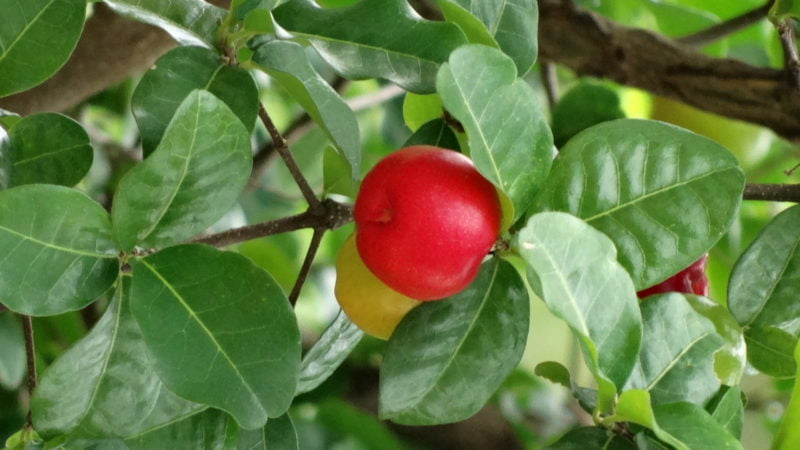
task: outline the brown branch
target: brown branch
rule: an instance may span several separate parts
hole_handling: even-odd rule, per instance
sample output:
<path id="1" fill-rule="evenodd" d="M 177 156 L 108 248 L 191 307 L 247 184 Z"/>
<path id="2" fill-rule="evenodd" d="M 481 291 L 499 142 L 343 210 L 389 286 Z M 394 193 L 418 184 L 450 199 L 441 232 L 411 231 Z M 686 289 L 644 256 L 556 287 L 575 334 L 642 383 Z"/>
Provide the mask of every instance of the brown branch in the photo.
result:
<path id="1" fill-rule="evenodd" d="M 763 5 L 742 14 L 694 33 L 675 39 L 679 43 L 695 47 L 702 47 L 713 42 L 750 26 L 767 17 L 767 15 L 774 1 L 770 0 Z"/>
<path id="2" fill-rule="evenodd" d="M 22 321 L 26 353 L 27 371 L 28 391 L 30 396 L 32 397 L 37 384 L 34 335 L 32 324 L 32 318 L 27 315 L 19 315 Z M 31 411 L 29 407 L 24 428 L 29 429 L 33 428 Z"/>
<path id="3" fill-rule="evenodd" d="M 800 184 L 760 184 L 750 183 L 745 186 L 743 197 L 744 200 L 756 200 L 782 202 L 791 202 L 800 203 Z"/>
<path id="4" fill-rule="evenodd" d="M 547 99 L 550 111 L 552 113 L 558 100 L 558 82 L 554 64 L 548 61 L 541 61 L 540 68 L 541 79 Z"/>
<path id="5" fill-rule="evenodd" d="M 795 40 L 795 35 L 793 26 L 787 18 L 779 21 L 775 24 L 779 33 L 781 43 L 784 57 L 784 66 L 790 77 L 791 81 L 796 89 L 800 89 L 800 59 L 798 56 L 798 51 Z"/>
<path id="6" fill-rule="evenodd" d="M 784 71 L 752 66 L 736 60 L 713 58 L 652 32 L 617 25 L 599 15 L 580 8 L 565 0 L 539 0 L 540 10 L 539 42 L 541 58 L 563 64 L 579 74 L 610 79 L 619 83 L 640 88 L 656 94 L 679 100 L 704 110 L 769 127 L 780 135 L 794 141 L 800 141 L 800 92 L 787 78 Z"/>
<path id="7" fill-rule="evenodd" d="M 309 272 L 323 237 L 326 230 L 325 228 L 315 228 L 308 250 L 297 278 L 292 290 L 288 298 L 293 308 L 296 304 L 296 303 Z"/>
<path id="8" fill-rule="evenodd" d="M 339 203 L 331 199 L 327 199 L 321 202 L 322 209 L 318 211 L 310 209 L 300 214 L 233 229 L 192 240 L 192 242 L 209 244 L 218 247 L 222 247 L 266 236 L 308 228 L 329 230 L 337 228 L 352 221 L 352 210 L 350 206 Z"/>

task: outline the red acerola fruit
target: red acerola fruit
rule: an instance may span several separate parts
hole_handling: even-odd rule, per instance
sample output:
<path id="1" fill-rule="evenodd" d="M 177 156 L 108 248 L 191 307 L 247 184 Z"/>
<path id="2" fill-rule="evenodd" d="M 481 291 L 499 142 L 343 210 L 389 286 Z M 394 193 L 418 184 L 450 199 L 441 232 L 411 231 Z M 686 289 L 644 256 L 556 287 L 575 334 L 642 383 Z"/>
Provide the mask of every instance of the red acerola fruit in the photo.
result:
<path id="1" fill-rule="evenodd" d="M 658 284 L 636 293 L 640 299 L 654 294 L 670 292 L 678 292 L 706 296 L 708 295 L 708 280 L 705 271 L 707 260 L 707 253 L 688 267 L 664 281 Z"/>
<path id="2" fill-rule="evenodd" d="M 501 217 L 501 209 L 496 190 L 475 168 L 469 158 L 457 152 L 431 146 L 412 146 L 395 151 L 380 161 L 365 177 L 355 203 L 354 214 L 356 229 L 357 249 L 366 266 L 382 281 L 391 288 L 409 297 L 420 300 L 434 300 L 446 297 L 463 290 L 474 278 L 483 259 L 491 249 L 498 235 Z"/>

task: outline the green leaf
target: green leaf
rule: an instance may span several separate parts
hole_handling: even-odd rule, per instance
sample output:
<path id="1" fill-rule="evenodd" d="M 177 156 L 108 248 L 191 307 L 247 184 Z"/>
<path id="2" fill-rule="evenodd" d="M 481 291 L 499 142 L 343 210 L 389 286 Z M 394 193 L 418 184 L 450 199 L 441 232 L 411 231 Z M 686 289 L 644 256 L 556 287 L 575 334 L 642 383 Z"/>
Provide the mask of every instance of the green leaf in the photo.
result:
<path id="1" fill-rule="evenodd" d="M 624 118 L 625 114 L 622 110 L 617 92 L 603 85 L 594 82 L 582 81 L 561 97 L 552 112 L 552 129 L 556 146 L 560 148 L 570 139 L 579 132 L 601 122 Z"/>
<path id="2" fill-rule="evenodd" d="M 116 12 L 142 22 L 156 26 L 166 31 L 182 46 L 197 45 L 214 48 L 217 41 L 217 28 L 224 18 L 226 11 L 207 2 L 194 0 L 102 0 L 112 9 Z"/>
<path id="3" fill-rule="evenodd" d="M 378 420 L 373 414 L 363 411 L 340 399 L 334 398 L 329 398 L 320 403 L 316 422 L 321 424 L 337 436 L 353 443 L 353 447 L 344 447 L 348 448 L 391 450 L 408 450 L 408 446 L 403 443 L 386 425 Z"/>
<path id="4" fill-rule="evenodd" d="M 800 19 L 800 1 L 796 0 L 777 0 L 772 6 L 769 11 L 769 16 L 771 20 L 782 20 L 788 18 Z"/>
<path id="5" fill-rule="evenodd" d="M 310 350 L 303 357 L 296 394 L 302 394 L 313 390 L 325 381 L 342 363 L 360 341 L 363 335 L 362 331 L 350 321 L 344 313 L 340 311 L 333 323 L 329 326 Z"/>
<path id="6" fill-rule="evenodd" d="M 358 195 L 358 185 L 353 179 L 350 164 L 344 157 L 331 146 L 326 146 L 323 155 L 323 185 L 325 193 L 334 193 L 354 198 Z"/>
<path id="7" fill-rule="evenodd" d="M 259 9 L 269 11 L 277 4 L 277 0 L 234 0 L 231 5 L 234 16 L 237 20 L 244 20 L 249 12 Z"/>
<path id="8" fill-rule="evenodd" d="M 800 335 L 800 305 L 797 301 L 798 287 L 800 280 L 800 228 L 800 206 L 794 206 L 777 215 L 761 232 L 740 257 L 732 271 L 728 287 L 728 308 L 744 329 L 747 346 L 748 359 L 755 368 L 769 375 L 783 377 L 793 376 L 796 370 L 792 353 Z"/>
<path id="9" fill-rule="evenodd" d="M 168 52 L 159 58 L 152 69 L 145 73 L 135 90 L 131 99 L 131 107 L 141 134 L 144 157 L 149 156 L 158 145 L 162 138 L 168 125 L 183 101 L 196 89 L 207 90 L 225 103 L 244 125 L 249 133 L 253 130 L 259 106 L 258 90 L 251 75 L 243 69 L 226 64 L 215 51 L 198 47 L 178 47 Z"/>
<path id="10" fill-rule="evenodd" d="M 743 445 L 715 420 L 700 406 L 693 403 L 679 402 L 653 406 L 653 412 L 661 429 L 677 438 L 692 450 L 717 450 L 732 449 L 743 450 Z"/>
<path id="11" fill-rule="evenodd" d="M 560 363 L 553 361 L 545 361 L 538 364 L 535 368 L 535 373 L 536 375 L 547 379 L 554 383 L 559 384 L 568 389 L 572 389 L 572 382 L 570 374 L 567 368 Z"/>
<path id="12" fill-rule="evenodd" d="M 214 223 L 231 208 L 247 181 L 252 165 L 249 134 L 242 124 L 224 103 L 206 91 L 194 91 L 182 103 L 166 130 L 160 145 L 150 157 L 129 171 L 121 181 L 113 205 L 112 215 L 116 240 L 125 251 L 135 246 L 156 247 L 176 244 L 198 233 Z"/>
<path id="13" fill-rule="evenodd" d="M 617 388 L 622 387 L 634 368 L 642 339 L 642 321 L 634 288 L 629 276 L 616 260 L 616 250 L 612 242 L 604 235 L 573 216 L 561 213 L 542 213 L 531 217 L 519 234 L 517 248 L 528 266 L 528 278 L 532 287 L 553 313 L 567 323 L 580 342 L 589 368 L 599 385 L 598 407 L 602 413 L 610 411 Z"/>
<path id="14" fill-rule="evenodd" d="M 493 36 L 489 31 L 484 23 L 479 20 L 475 15 L 463 6 L 459 5 L 455 0 L 439 0 L 438 5 L 446 21 L 459 26 L 466 36 L 470 43 L 480 44 L 496 48 L 499 48 L 499 44 L 495 40 Z"/>
<path id="15" fill-rule="evenodd" d="M 794 349 L 795 364 L 798 369 L 796 376 L 791 398 L 784 414 L 772 448 L 779 450 L 790 450 L 800 448 L 800 429 L 797 425 L 800 421 L 800 381 L 800 349 L 800 343 Z"/>
<path id="16" fill-rule="evenodd" d="M 113 300 L 103 316 L 89 334 L 71 348 L 44 372 L 35 391 L 31 408 L 36 428 L 46 439 L 69 433 L 74 437 L 122 437 L 138 433 L 151 428 L 165 425 L 179 417 L 207 407 L 179 398 L 166 388 L 154 370 L 138 326 L 130 312 L 128 291 L 131 282 L 124 276 Z"/>
<path id="17" fill-rule="evenodd" d="M 717 242 L 726 231 L 738 211 L 744 184 L 744 176 L 733 154 L 713 141 L 678 127 L 655 121 L 622 119 L 596 125 L 581 132 L 568 142 L 556 159 L 546 185 L 535 202 L 531 212 L 554 210 L 568 212 L 581 218 L 610 237 L 617 248 L 620 262 L 631 275 L 638 291 L 660 282 L 690 265 Z"/>
<path id="18" fill-rule="evenodd" d="M 405 147 L 416 145 L 429 145 L 460 151 L 460 145 L 456 136 L 444 120 L 440 119 L 435 119 L 425 124 L 412 134 L 402 146 Z"/>
<path id="19" fill-rule="evenodd" d="M 440 119 L 443 113 L 441 98 L 436 94 L 419 95 L 410 92 L 405 95 L 403 102 L 403 119 L 409 129 L 413 132 L 417 131 L 421 126 L 433 120 Z"/>
<path id="20" fill-rule="evenodd" d="M 447 110 L 463 124 L 469 138 L 470 155 L 479 171 L 513 201 L 515 219 L 521 217 L 550 168 L 553 148 L 551 134 L 532 89 L 525 81 L 517 79 L 516 69 L 512 60 L 497 50 L 479 45 L 469 45 L 456 50 L 442 67 L 437 78 L 437 89 Z"/>
<path id="21" fill-rule="evenodd" d="M 662 441 L 669 444 L 677 450 L 691 450 L 683 442 L 661 428 L 657 422 L 651 405 L 651 401 L 649 392 L 642 390 L 633 389 L 622 392 L 618 400 L 615 410 L 615 414 L 606 420 L 610 422 L 617 422 L 621 421 L 630 422 L 646 427 L 652 430 L 657 437 Z"/>
<path id="22" fill-rule="evenodd" d="M 56 72 L 68 59 L 76 45 L 82 31 L 86 12 L 86 0 L 0 0 L 0 14 L 3 24 L 0 28 L 0 97 L 26 90 L 43 82 Z"/>
<path id="23" fill-rule="evenodd" d="M 229 434 L 229 427 L 232 425 L 226 414 L 221 411 L 210 408 L 199 412 L 195 412 L 179 418 L 167 424 L 149 429 L 135 435 L 126 436 L 124 440 L 129 450 L 178 449 L 183 448 L 197 450 L 216 450 L 223 449 Z"/>
<path id="24" fill-rule="evenodd" d="M 747 363 L 745 339 L 741 328 L 726 307 L 714 301 L 704 297 L 686 294 L 685 298 L 696 312 L 712 322 L 718 335 L 723 341 L 723 345 L 714 355 L 714 370 L 720 382 L 731 386 L 738 385 L 744 372 Z"/>
<path id="25" fill-rule="evenodd" d="M 572 429 L 563 436 L 554 444 L 544 447 L 545 450 L 636 450 L 637 446 L 632 442 L 625 439 L 604 428 L 598 427 L 581 427 Z"/>
<path id="26" fill-rule="evenodd" d="M 0 286 L 0 301 L 13 311 L 34 316 L 54 315 L 82 308 L 93 301 L 111 287 L 118 274 L 117 250 L 113 244 L 108 214 L 101 206 L 80 192 L 64 187 L 49 185 L 25 185 L 0 192 Z"/>
<path id="27" fill-rule="evenodd" d="M 714 419 L 728 431 L 732 435 L 737 438 L 741 438 L 743 425 L 744 413 L 742 394 L 740 388 L 736 386 L 722 386 L 719 393 L 709 403 L 707 409 Z"/>
<path id="28" fill-rule="evenodd" d="M 686 401 L 704 405 L 719 389 L 720 383 L 714 371 L 714 354 L 722 345 L 722 340 L 717 334 L 713 323 L 696 312 L 684 296 L 678 292 L 647 297 L 641 304 L 641 311 L 643 323 L 643 337 L 638 362 L 627 384 L 625 389 L 642 389 L 650 391 L 652 405 L 682 401 Z"/>
<path id="29" fill-rule="evenodd" d="M 9 187 L 17 186 L 25 184 L 42 183 L 72 186 L 80 182 L 88 172 L 93 160 L 93 151 L 88 135 L 80 124 L 65 116 L 53 113 L 40 113 L 28 116 L 17 122 L 8 133 L 8 140 L 0 140 L 0 153 L 6 153 L 1 158 L 7 160 L 6 169 Z M 0 188 L 4 187 L 0 179 Z"/>
<path id="30" fill-rule="evenodd" d="M 422 20 L 404 0 L 363 0 L 351 6 L 333 9 L 321 9 L 308 0 L 292 0 L 272 11 L 278 24 L 298 38 L 309 41 L 326 61 L 338 72 L 348 79 L 385 78 L 412 92 L 429 93 L 434 91 L 436 72 L 452 51 L 466 42 L 466 38 L 457 26 L 447 23 Z"/>
<path id="31" fill-rule="evenodd" d="M 262 428 L 268 417 L 277 417 L 285 412 L 294 396 L 300 365 L 300 337 L 295 317 L 286 297 L 269 274 L 239 254 L 220 251 L 208 246 L 195 244 L 171 247 L 133 263 L 134 275 L 131 290 L 131 306 L 160 377 L 168 387 L 182 397 L 228 411 L 244 429 Z"/>
<path id="32" fill-rule="evenodd" d="M 447 299 L 423 304 L 413 310 L 402 320 L 388 342 L 380 377 L 380 416 L 402 424 L 437 424 L 463 420 L 476 413 L 487 401 L 521 359 L 528 333 L 529 309 L 527 293 L 522 280 L 516 270 L 510 263 L 496 258 L 484 263 L 474 281 L 463 291 Z"/>
<path id="33" fill-rule="evenodd" d="M 25 343 L 21 325 L 17 317 L 11 313 L 0 313 L 0 387 L 9 390 L 16 390 L 21 384 L 26 372 Z"/>
<path id="34" fill-rule="evenodd" d="M 244 430 L 240 431 L 237 443 L 237 450 L 299 450 L 299 444 L 297 434 L 292 420 L 289 414 L 286 413 L 275 419 L 270 419 L 264 428 L 257 430 Z"/>
<path id="35" fill-rule="evenodd" d="M 500 49 L 514 61 L 520 76 L 526 74 L 531 68 L 536 60 L 538 52 L 538 22 L 539 18 L 537 0 L 452 0 L 479 19 L 486 27 L 488 32 L 499 45 Z"/>
<path id="36" fill-rule="evenodd" d="M 346 158 L 350 164 L 353 179 L 359 179 L 361 154 L 358 123 L 353 112 L 330 85 L 313 68 L 303 47 L 295 43 L 286 41 L 271 41 L 258 46 L 253 57 L 253 62 L 279 82 L 305 110 L 327 135 L 335 146 Z"/>

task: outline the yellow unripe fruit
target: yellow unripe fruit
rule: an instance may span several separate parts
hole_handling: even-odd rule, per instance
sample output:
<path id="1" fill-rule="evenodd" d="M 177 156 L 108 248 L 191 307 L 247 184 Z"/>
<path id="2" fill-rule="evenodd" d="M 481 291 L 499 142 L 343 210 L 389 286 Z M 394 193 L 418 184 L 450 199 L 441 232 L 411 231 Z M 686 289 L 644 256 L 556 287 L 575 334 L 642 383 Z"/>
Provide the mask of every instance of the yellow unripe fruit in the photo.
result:
<path id="1" fill-rule="evenodd" d="M 344 243 L 338 254 L 336 262 L 336 271 L 335 296 L 342 309 L 351 321 L 366 333 L 381 339 L 388 339 L 402 318 L 412 309 L 422 303 L 421 302 L 394 291 L 374 276 L 364 264 L 356 248 L 355 234 L 352 234 Z"/>

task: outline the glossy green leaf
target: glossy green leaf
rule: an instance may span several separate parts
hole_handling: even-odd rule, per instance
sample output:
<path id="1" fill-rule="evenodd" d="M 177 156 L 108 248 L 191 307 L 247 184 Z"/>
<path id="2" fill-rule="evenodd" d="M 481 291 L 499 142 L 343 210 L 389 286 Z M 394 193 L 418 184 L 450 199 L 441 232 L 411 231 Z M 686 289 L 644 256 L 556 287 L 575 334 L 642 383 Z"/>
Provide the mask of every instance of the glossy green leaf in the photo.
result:
<path id="1" fill-rule="evenodd" d="M 714 419 L 728 431 L 732 435 L 737 438 L 741 438 L 744 418 L 744 408 L 741 389 L 736 386 L 722 386 L 719 393 L 708 403 L 707 409 Z"/>
<path id="2" fill-rule="evenodd" d="M 349 320 L 341 310 L 337 317 L 323 333 L 315 344 L 303 357 L 297 389 L 297 394 L 308 392 L 314 389 L 324 382 L 344 361 L 363 337 L 363 332 Z"/>
<path id="3" fill-rule="evenodd" d="M 0 97 L 25 90 L 37 85 L 49 78 L 65 63 L 75 47 L 82 31 L 86 12 L 86 0 L 0 0 L 0 16 L 3 24 L 0 28 Z"/>
<path id="4" fill-rule="evenodd" d="M 195 412 L 176 419 L 170 423 L 155 427 L 134 435 L 125 436 L 124 441 L 129 450 L 179 449 L 183 448 L 197 450 L 219 450 L 224 448 L 229 431 L 231 424 L 226 414 L 221 411 L 210 408 L 199 412 Z"/>
<path id="5" fill-rule="evenodd" d="M 608 412 L 617 389 L 624 385 L 635 365 L 642 337 L 642 320 L 632 282 L 623 268 L 616 260 L 616 251 L 612 242 L 604 235 L 573 216 L 561 213 L 543 213 L 532 216 L 519 234 L 517 246 L 521 255 L 528 265 L 528 278 L 532 287 L 553 313 L 567 323 L 580 342 L 588 365 L 599 385 L 598 407 L 604 412 Z"/>
<path id="6" fill-rule="evenodd" d="M 0 387 L 9 390 L 16 390 L 22 382 L 26 371 L 25 344 L 20 320 L 12 313 L 0 313 Z"/>
<path id="7" fill-rule="evenodd" d="M 142 22 L 154 25 L 166 31 L 182 46 L 197 45 L 213 48 L 217 40 L 217 29 L 226 14 L 225 10 L 204 1 L 190 0 L 102 0 L 116 12 Z"/>
<path id="8" fill-rule="evenodd" d="M 582 81 L 562 96 L 552 111 L 552 128 L 555 144 L 559 148 L 563 147 L 566 142 L 579 132 L 591 126 L 607 121 L 624 118 L 625 114 L 622 110 L 617 92 L 603 85 L 594 82 Z"/>
<path id="9" fill-rule="evenodd" d="M 231 4 L 231 8 L 235 18 L 238 20 L 244 20 L 247 15 L 251 12 L 258 9 L 269 11 L 275 6 L 278 1 L 276 0 L 234 0 Z"/>
<path id="10" fill-rule="evenodd" d="M 430 94 L 422 95 L 409 92 L 405 96 L 403 102 L 403 119 L 409 129 L 413 132 L 417 131 L 421 126 L 433 120 L 442 118 L 443 112 L 441 99 L 438 94 Z"/>
<path id="11" fill-rule="evenodd" d="M 304 109 L 320 127 L 347 159 L 352 169 L 352 178 L 357 179 L 360 174 L 360 164 L 361 156 L 359 130 L 355 115 L 334 89 L 318 74 L 311 64 L 303 47 L 295 43 L 286 41 L 271 41 L 258 46 L 253 57 L 253 62 L 278 81 Z"/>
<path id="12" fill-rule="evenodd" d="M 617 422 L 621 421 L 634 423 L 651 429 L 660 440 L 672 446 L 677 450 L 692 450 L 679 439 L 662 429 L 657 422 L 651 404 L 650 395 L 648 391 L 632 389 L 621 393 L 617 402 L 614 415 L 607 420 Z"/>
<path id="13" fill-rule="evenodd" d="M 116 240 L 125 251 L 135 246 L 158 247 L 176 244 L 202 231 L 215 222 L 232 207 L 247 180 L 252 166 L 249 134 L 243 125 L 223 102 L 206 91 L 193 91 L 182 103 L 169 125 L 159 146 L 148 159 L 131 169 L 121 181 L 113 205 L 112 215 Z"/>
<path id="14" fill-rule="evenodd" d="M 703 406 L 719 389 L 720 383 L 714 371 L 714 354 L 722 345 L 722 339 L 717 334 L 714 325 L 707 319 L 696 312 L 682 294 L 670 293 L 647 297 L 641 304 L 641 309 L 643 324 L 643 338 L 638 362 L 627 384 L 627 389 L 643 389 L 649 391 L 653 405 L 683 401 L 694 402 Z"/>
<path id="15" fill-rule="evenodd" d="M 799 368 L 795 378 L 795 382 L 790 401 L 786 408 L 784 415 L 773 446 L 774 449 L 783 450 L 791 450 L 800 447 L 800 429 L 797 425 L 800 421 L 800 380 L 800 350 L 800 343 L 794 348 L 795 365 Z"/>
<path id="16" fill-rule="evenodd" d="M 208 246 L 195 244 L 171 247 L 132 263 L 134 274 L 131 290 L 131 308 L 137 320 L 160 377 L 168 387 L 182 397 L 222 409 L 232 414 L 242 428 L 251 429 L 263 427 L 268 417 L 277 417 L 285 412 L 294 396 L 300 365 L 300 338 L 296 320 L 287 299 L 270 275 L 239 254 L 220 251 Z"/>
<path id="17" fill-rule="evenodd" d="M 517 72 L 512 60 L 496 49 L 478 45 L 468 45 L 454 52 L 440 70 L 437 79 L 437 89 L 447 110 L 463 124 L 469 138 L 470 155 L 479 171 L 511 199 L 514 207 L 514 218 L 518 218 L 524 213 L 549 170 L 552 157 L 552 136 L 531 87 L 525 81 L 517 79 Z"/>
<path id="18" fill-rule="evenodd" d="M 728 284 L 728 308 L 744 329 L 747 345 L 748 359 L 755 368 L 770 375 L 785 377 L 793 376 L 796 370 L 792 353 L 800 335 L 800 304 L 797 300 L 800 289 L 800 226 L 800 206 L 794 206 L 777 215 L 761 232 L 741 256 L 734 267 Z"/>
<path id="19" fill-rule="evenodd" d="M 299 443 L 294 424 L 289 414 L 287 413 L 277 418 L 269 420 L 264 428 L 257 430 L 241 430 L 238 437 L 236 450 L 299 450 Z"/>
<path id="20" fill-rule="evenodd" d="M 0 153 L 5 153 L 0 158 L 6 161 L 5 171 L 8 179 L 8 187 L 37 183 L 55 184 L 73 186 L 83 179 L 92 164 L 93 152 L 89 137 L 81 125 L 66 116 L 53 113 L 41 113 L 27 116 L 16 123 L 9 131 L 7 140 L 0 140 Z M 0 189 L 4 184 L 0 179 Z"/>
<path id="21" fill-rule="evenodd" d="M 443 119 L 436 119 L 423 125 L 409 137 L 403 145 L 405 147 L 416 145 L 430 145 L 460 151 L 460 144 L 455 134 Z"/>
<path id="22" fill-rule="evenodd" d="M 118 287 L 115 297 L 103 316 L 89 334 L 72 347 L 44 372 L 35 391 L 31 407 L 36 428 L 46 439 L 69 433 L 74 437 L 125 437 L 155 427 L 166 425 L 174 419 L 207 407 L 180 398 L 166 388 L 154 370 L 138 326 L 130 312 L 128 290 L 131 281 L 123 276 L 124 287 Z"/>
<path id="23" fill-rule="evenodd" d="M 19 313 L 36 316 L 53 315 L 82 308 L 93 301 L 111 287 L 118 274 L 117 250 L 113 244 L 108 214 L 102 207 L 84 194 L 68 188 L 50 185 L 25 185 L 0 192 L 0 280 L 0 303 Z"/>
<path id="24" fill-rule="evenodd" d="M 636 450 L 638 447 L 631 442 L 607 429 L 600 427 L 581 427 L 570 430 L 556 442 L 554 444 L 544 447 L 545 450 Z"/>
<path id="25" fill-rule="evenodd" d="M 745 178 L 733 154 L 713 141 L 678 127 L 655 121 L 622 119 L 596 125 L 578 134 L 565 145 L 556 159 L 545 187 L 534 203 L 533 212 L 551 210 L 568 212 L 581 218 L 610 237 L 618 250 L 619 261 L 631 275 L 637 291 L 660 282 L 691 264 L 716 243 L 726 231 L 738 211 Z"/>
<path id="26" fill-rule="evenodd" d="M 409 450 L 409 446 L 403 443 L 389 428 L 385 422 L 381 422 L 371 413 L 360 409 L 338 398 L 328 398 L 320 403 L 316 422 L 322 425 L 336 436 L 352 443 L 354 448 L 361 449 L 400 450 Z"/>
<path id="27" fill-rule="evenodd" d="M 453 422 L 465 419 L 477 412 L 497 389 L 504 378 L 520 361 L 528 333 L 529 309 L 527 293 L 522 280 L 514 267 L 509 263 L 495 258 L 483 264 L 476 279 L 463 291 L 447 299 L 424 304 L 412 310 L 401 322 L 389 340 L 381 370 L 379 407 L 381 417 L 403 424 L 433 424 Z"/>
<path id="28" fill-rule="evenodd" d="M 485 24 L 466 8 L 453 0 L 439 0 L 438 5 L 446 21 L 459 26 L 466 36 L 470 43 L 481 44 L 499 49 L 499 45 L 487 28 Z"/>
<path id="29" fill-rule="evenodd" d="M 742 444 L 700 406 L 693 403 L 683 402 L 679 402 L 653 406 L 653 412 L 658 423 L 662 430 L 674 436 L 692 450 L 724 450 L 728 449 L 743 450 Z"/>
<path id="30" fill-rule="evenodd" d="M 259 107 L 258 90 L 251 75 L 243 69 L 226 64 L 215 51 L 198 47 L 178 47 L 161 56 L 150 70 L 146 72 L 137 86 L 131 99 L 131 107 L 141 135 L 144 157 L 149 156 L 159 144 L 169 124 L 182 102 L 196 89 L 205 89 L 224 102 L 241 121 L 249 132 L 253 130 Z"/>
<path id="31" fill-rule="evenodd" d="M 536 0 L 452 0 L 466 10 L 470 12 L 484 24 L 488 32 L 499 45 L 500 49 L 514 61 L 520 76 L 528 72 L 535 62 L 538 52 L 538 6 Z"/>
<path id="32" fill-rule="evenodd" d="M 733 386 L 739 384 L 747 364 L 746 347 L 743 331 L 726 307 L 708 298 L 692 295 L 686 295 L 685 298 L 696 312 L 712 322 L 718 336 L 722 339 L 723 345 L 714 355 L 714 370 L 719 381 L 723 384 Z"/>
<path id="33" fill-rule="evenodd" d="M 333 9 L 321 9 L 308 0 L 291 0 L 273 11 L 274 17 L 280 25 L 298 38 L 309 41 L 326 61 L 338 72 L 350 79 L 385 78 L 412 92 L 429 93 L 434 92 L 435 76 L 440 64 L 446 60 L 450 52 L 466 42 L 466 38 L 457 26 L 447 23 L 422 20 L 404 0 L 363 0 L 351 6 Z"/>
<path id="34" fill-rule="evenodd" d="M 358 184 L 353 179 L 350 164 L 342 155 L 331 146 L 327 146 L 324 151 L 323 156 L 323 187 L 325 193 L 334 193 L 347 196 L 352 198 L 356 197 L 358 190 Z"/>

